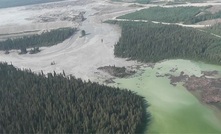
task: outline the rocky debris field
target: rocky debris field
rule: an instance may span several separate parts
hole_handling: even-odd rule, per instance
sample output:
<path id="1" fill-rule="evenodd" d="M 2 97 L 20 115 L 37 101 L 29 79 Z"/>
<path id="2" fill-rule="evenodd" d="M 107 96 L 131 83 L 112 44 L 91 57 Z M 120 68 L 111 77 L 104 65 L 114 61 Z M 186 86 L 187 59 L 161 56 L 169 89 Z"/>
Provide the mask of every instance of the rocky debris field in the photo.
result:
<path id="1" fill-rule="evenodd" d="M 221 78 L 215 78 L 213 77 L 219 73 L 216 71 L 203 71 L 200 73 L 204 74 L 202 76 L 198 77 L 194 75 L 190 76 L 187 75 L 182 72 L 181 72 L 179 76 L 175 76 L 170 74 L 163 75 L 166 76 L 168 76 L 172 85 L 176 86 L 178 82 L 182 82 L 184 87 L 186 87 L 187 90 L 191 91 L 195 91 L 199 92 L 202 100 L 206 103 L 221 103 Z"/>
<path id="2" fill-rule="evenodd" d="M 128 77 L 136 73 L 137 72 L 133 70 L 129 70 L 124 67 L 120 67 L 110 66 L 105 66 L 103 67 L 99 67 L 98 70 L 102 70 L 102 71 L 106 72 L 112 76 L 121 78 L 126 77 Z"/>

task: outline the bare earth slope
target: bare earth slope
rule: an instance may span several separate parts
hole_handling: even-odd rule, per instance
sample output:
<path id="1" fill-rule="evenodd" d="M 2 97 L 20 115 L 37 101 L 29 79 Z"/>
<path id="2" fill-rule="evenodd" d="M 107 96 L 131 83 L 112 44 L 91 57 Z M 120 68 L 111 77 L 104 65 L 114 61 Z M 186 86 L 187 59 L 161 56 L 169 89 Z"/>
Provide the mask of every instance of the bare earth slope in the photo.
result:
<path id="1" fill-rule="evenodd" d="M 120 36 L 120 27 L 114 26 L 107 24 L 101 22 L 117 14 L 121 15 L 125 11 L 131 11 L 135 10 L 130 8 L 116 5 L 108 4 L 104 1 L 105 2 L 100 2 L 96 1 L 92 2 L 88 2 L 87 0 L 83 0 L 85 3 L 81 1 L 83 5 L 72 6 L 66 9 L 68 10 L 73 9 L 86 12 L 84 16 L 87 19 L 81 23 L 78 28 L 85 30 L 87 35 L 81 38 L 80 32 L 75 35 L 62 43 L 52 47 L 46 48 L 42 48 L 44 50 L 37 54 L 33 55 L 25 54 L 27 55 L 19 55 L 16 51 L 12 51 L 9 55 L 5 55 L 4 52 L 0 52 L 0 61 L 5 61 L 14 65 L 20 68 L 29 68 L 36 72 L 43 70 L 45 73 L 54 71 L 58 72 L 62 72 L 64 69 L 67 74 L 71 74 L 77 77 L 80 77 L 86 80 L 90 79 L 94 80 L 100 76 L 99 73 L 103 73 L 97 70 L 98 67 L 111 65 L 122 66 L 126 66 L 135 65 L 138 63 L 129 62 L 124 59 L 115 58 L 113 49 L 115 44 L 118 40 Z M 57 10 L 57 5 L 59 9 L 59 5 L 53 4 L 48 4 L 48 6 L 52 6 L 56 12 Z M 56 65 L 50 65 L 53 61 Z M 41 30 L 45 28 L 46 29 L 48 27 L 42 27 Z M 60 2 L 64 4 L 66 2 Z M 45 8 L 49 8 L 46 5 Z M 33 25 L 33 23 L 30 24 Z"/>

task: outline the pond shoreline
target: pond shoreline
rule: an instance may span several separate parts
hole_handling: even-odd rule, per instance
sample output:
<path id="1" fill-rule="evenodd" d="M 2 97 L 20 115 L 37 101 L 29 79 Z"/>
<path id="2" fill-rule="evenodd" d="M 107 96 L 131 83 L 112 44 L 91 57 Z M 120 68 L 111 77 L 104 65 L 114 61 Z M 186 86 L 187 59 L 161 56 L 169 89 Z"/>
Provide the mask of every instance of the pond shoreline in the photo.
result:
<path id="1" fill-rule="evenodd" d="M 206 104 L 201 101 L 192 93 L 185 88 L 180 82 L 175 86 L 171 85 L 169 77 L 156 77 L 159 75 L 164 75 L 168 73 L 175 76 L 179 76 L 182 71 L 189 76 L 194 75 L 200 77 L 202 71 L 212 71 L 217 70 L 220 74 L 221 70 L 221 67 L 219 66 L 186 60 L 168 60 L 156 64 L 153 68 L 145 67 L 141 67 L 134 76 L 127 78 L 120 78 L 113 80 L 117 83 L 108 84 L 110 85 L 128 89 L 135 92 L 139 95 L 143 96 L 149 102 L 150 106 L 148 109 L 152 116 L 152 122 L 149 128 L 149 133 L 175 133 L 179 134 L 184 133 L 221 133 L 221 113 L 215 106 Z"/>

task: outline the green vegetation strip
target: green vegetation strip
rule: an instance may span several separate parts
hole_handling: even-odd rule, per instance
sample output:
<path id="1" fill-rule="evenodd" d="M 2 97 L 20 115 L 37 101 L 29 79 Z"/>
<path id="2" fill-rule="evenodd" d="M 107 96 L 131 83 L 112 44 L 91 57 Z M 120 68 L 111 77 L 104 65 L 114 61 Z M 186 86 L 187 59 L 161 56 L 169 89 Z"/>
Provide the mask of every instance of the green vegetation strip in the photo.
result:
<path id="1" fill-rule="evenodd" d="M 136 22 L 120 22 L 112 21 L 112 23 L 118 23 L 122 28 L 122 34 L 120 39 L 118 43 L 116 44 L 114 52 L 116 56 L 125 58 L 129 58 L 134 60 L 138 60 L 144 62 L 157 62 L 166 59 L 172 59 L 176 58 L 200 60 L 212 63 L 221 64 L 221 56 L 220 52 L 221 50 L 221 38 L 214 36 L 209 33 L 203 32 L 192 28 L 188 28 L 175 25 L 168 25 L 148 23 Z"/>
<path id="2" fill-rule="evenodd" d="M 113 0 L 111 1 L 118 2 L 123 2 L 134 3 L 147 4 L 151 2 L 151 0 L 131 0 L 133 1 L 129 0 Z"/>
<path id="3" fill-rule="evenodd" d="M 206 28 L 201 29 L 211 33 L 221 36 L 221 24 L 219 23 L 218 23 L 214 25 Z"/>
<path id="4" fill-rule="evenodd" d="M 62 74 L 50 73 L 46 76 L 42 74 L 35 74 L 28 70 L 21 71 L 21 70 L 15 68 L 11 65 L 0 63 L 0 110 L 1 108 L 0 117 L 0 133 L 96 133 L 100 134 L 115 133 L 142 133 L 145 129 L 149 120 L 150 115 L 146 112 L 147 104 L 143 97 L 137 95 L 133 92 L 105 86 L 90 82 L 85 82 L 72 76 L 65 77 L 65 73 Z"/>
<path id="5" fill-rule="evenodd" d="M 23 50 L 27 48 L 35 47 L 50 46 L 55 45 L 62 42 L 63 41 L 73 35 L 76 31 L 76 29 L 70 28 L 60 28 L 62 29 L 51 30 L 50 32 L 46 32 L 39 35 L 36 35 L 26 36 L 22 38 L 13 39 L 9 39 L 5 41 L 0 42 L 0 50 L 4 50 L 19 49 Z"/>
<path id="6" fill-rule="evenodd" d="M 206 0 L 174 0 L 174 2 L 186 2 L 195 3 L 208 1 Z"/>
<path id="7" fill-rule="evenodd" d="M 118 17 L 118 19 L 122 19 L 139 20 L 146 20 L 163 22 L 174 23 L 179 23 L 181 22 L 187 24 L 193 24 L 202 21 L 213 19 L 221 18 L 221 11 L 214 14 L 212 14 L 209 12 L 205 10 L 210 7 L 175 7 L 171 8 L 155 7 L 149 7 L 151 8 L 141 10 L 136 12 L 124 15 L 125 16 Z M 200 14 L 201 13 L 203 14 Z"/>

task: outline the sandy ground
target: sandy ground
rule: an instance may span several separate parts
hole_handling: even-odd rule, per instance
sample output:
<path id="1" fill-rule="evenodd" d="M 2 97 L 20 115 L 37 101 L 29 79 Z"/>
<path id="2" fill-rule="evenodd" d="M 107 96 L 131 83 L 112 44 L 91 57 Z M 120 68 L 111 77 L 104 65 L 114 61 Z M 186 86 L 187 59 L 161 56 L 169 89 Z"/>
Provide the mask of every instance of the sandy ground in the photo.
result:
<path id="1" fill-rule="evenodd" d="M 71 1 L 61 2 L 57 2 L 48 4 L 42 4 L 30 6 L 26 6 L 13 8 L 0 9 L 1 18 L 0 21 L 0 35 L 4 35 L 5 36 L 0 36 L 0 39 L 11 37 L 21 36 L 30 32 L 31 32 L 35 31 L 35 33 L 46 30 L 55 29 L 62 27 L 78 27 L 81 23 L 82 22 L 81 17 L 84 13 L 84 9 L 78 7 L 82 4 L 75 0 Z M 84 0 L 86 4 L 92 2 L 88 2 L 88 0 Z M 74 7 L 70 5 L 75 5 Z"/>
<path id="2" fill-rule="evenodd" d="M 19 55 L 17 51 L 12 51 L 9 55 L 5 55 L 3 51 L 0 54 L 0 61 L 5 61 L 11 63 L 17 67 L 22 68 L 31 68 L 34 72 L 38 72 L 42 70 L 46 73 L 54 71 L 59 72 L 65 70 L 66 74 L 71 74 L 77 77 L 82 78 L 85 80 L 89 79 L 97 81 L 100 77 L 101 78 L 109 76 L 97 70 L 98 67 L 111 65 L 120 66 L 130 66 L 138 64 L 133 61 L 126 61 L 126 59 L 115 58 L 113 53 L 114 45 L 118 40 L 120 36 L 120 27 L 109 25 L 101 22 L 112 17 L 117 14 L 118 15 L 135 10 L 126 6 L 118 5 L 113 5 L 108 3 L 104 1 L 102 2 L 95 1 L 92 3 L 86 3 L 80 7 L 76 7 L 80 10 L 86 11 L 85 16 L 87 18 L 79 27 L 79 29 L 84 29 L 87 34 L 85 37 L 81 37 L 80 32 L 73 36 L 69 39 L 55 46 L 47 48 L 42 48 L 42 51 L 40 53 L 32 55 L 28 54 L 24 55 Z M 19 21 L 18 19 L 18 23 L 27 23 L 24 21 Z M 55 65 L 51 65 L 51 62 L 55 62 Z M 72 8 L 76 9 L 74 5 Z M 9 10 L 15 10 L 14 8 Z M 1 24 L 5 23 L 0 22 Z M 103 42 L 100 40 L 103 39 Z"/>
<path id="3" fill-rule="evenodd" d="M 17 67 L 22 68 L 29 68 L 35 72 L 39 72 L 42 70 L 46 73 L 55 71 L 58 72 L 65 70 L 66 74 L 71 74 L 77 77 L 85 80 L 100 81 L 99 79 L 108 79 L 109 75 L 97 70 L 98 67 L 112 65 L 129 67 L 139 65 L 141 64 L 134 61 L 126 61 L 126 59 L 116 58 L 114 55 L 114 46 L 120 38 L 120 27 L 108 24 L 102 22 L 109 19 L 113 19 L 118 16 L 138 10 L 144 8 L 144 7 L 131 7 L 129 3 L 116 3 L 103 0 L 66 0 L 68 1 L 47 4 L 4 9 L 0 9 L 0 14 L 4 14 L 0 21 L 0 28 L 5 29 L 5 33 L 22 32 L 29 30 L 38 30 L 62 27 L 69 25 L 74 27 L 76 26 L 81 30 L 85 30 L 87 34 L 85 37 L 80 37 L 80 31 L 62 43 L 48 48 L 41 48 L 42 52 L 33 55 L 27 54 L 23 55 L 19 55 L 17 51 L 12 51 L 9 55 L 5 55 L 3 51 L 0 51 L 0 61 L 11 63 Z M 64 22 L 58 21 L 47 23 L 36 23 L 36 21 L 30 18 L 44 14 L 58 12 L 61 10 L 65 13 L 72 11 L 81 12 L 85 12 L 84 16 L 86 20 L 75 25 L 75 22 L 71 22 L 67 24 Z M 155 6 L 157 5 L 146 5 L 145 7 Z M 55 66 L 50 64 L 55 61 Z M 207 5 L 211 5 L 211 3 L 207 3 Z M 55 23 L 53 27 L 51 23 Z M 9 18 L 8 15 L 12 15 Z M 196 6 L 200 5 L 194 4 Z M 33 28 L 38 27 L 40 28 Z"/>

